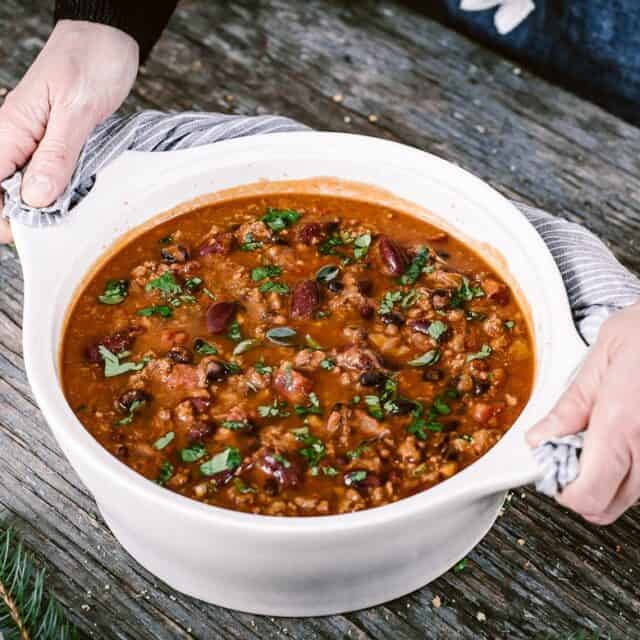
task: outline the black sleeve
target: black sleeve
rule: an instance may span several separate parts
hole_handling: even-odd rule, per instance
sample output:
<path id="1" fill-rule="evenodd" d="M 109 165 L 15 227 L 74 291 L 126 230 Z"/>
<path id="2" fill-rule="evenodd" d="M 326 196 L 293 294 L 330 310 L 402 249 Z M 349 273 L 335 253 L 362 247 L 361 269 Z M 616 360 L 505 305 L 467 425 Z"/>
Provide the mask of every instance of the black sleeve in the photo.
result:
<path id="1" fill-rule="evenodd" d="M 63 19 L 82 20 L 99 23 L 115 27 L 131 35 L 139 43 L 141 64 L 145 59 L 160 36 L 178 3 L 178 0 L 56 0 L 54 17 L 56 22 Z"/>

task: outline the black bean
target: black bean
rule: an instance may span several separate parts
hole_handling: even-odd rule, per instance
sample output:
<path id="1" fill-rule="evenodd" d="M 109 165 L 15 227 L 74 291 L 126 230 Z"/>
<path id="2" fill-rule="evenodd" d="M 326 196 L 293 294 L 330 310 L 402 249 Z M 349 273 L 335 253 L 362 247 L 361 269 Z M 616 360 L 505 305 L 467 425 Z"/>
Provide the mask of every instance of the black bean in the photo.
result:
<path id="1" fill-rule="evenodd" d="M 373 318 L 375 313 L 375 309 L 373 305 L 363 305 L 359 310 L 360 316 L 364 319 L 371 319 Z"/>
<path id="2" fill-rule="evenodd" d="M 359 292 L 363 295 L 367 295 L 367 296 L 371 294 L 373 290 L 373 282 L 368 279 L 364 279 L 357 282 L 357 288 Z"/>
<path id="3" fill-rule="evenodd" d="M 189 260 L 190 254 L 188 249 L 182 245 L 174 245 L 167 247 L 163 247 L 161 250 L 161 256 L 164 262 L 168 264 L 180 263 L 181 264 Z"/>
<path id="4" fill-rule="evenodd" d="M 474 395 L 477 396 L 483 395 L 485 393 L 490 389 L 491 385 L 489 381 L 483 380 L 475 381 L 474 388 Z"/>
<path id="5" fill-rule="evenodd" d="M 228 374 L 228 370 L 223 363 L 213 360 L 207 363 L 205 367 L 205 377 L 208 384 L 224 380 Z"/>
<path id="6" fill-rule="evenodd" d="M 444 374 L 442 370 L 437 368 L 426 368 L 423 372 L 423 378 L 425 381 L 436 382 L 440 381 L 444 378 Z"/>
<path id="7" fill-rule="evenodd" d="M 121 395 L 117 402 L 117 407 L 123 414 L 128 414 L 134 402 L 143 403 L 147 402 L 152 398 L 146 391 L 132 389 L 127 391 Z"/>
<path id="8" fill-rule="evenodd" d="M 381 387 L 385 385 L 387 377 L 383 372 L 375 370 L 370 370 L 362 373 L 359 378 L 359 382 L 362 386 L 369 387 Z"/>
<path id="9" fill-rule="evenodd" d="M 405 322 L 404 316 L 398 312 L 394 311 L 380 315 L 380 320 L 385 324 L 390 324 L 398 326 L 402 326 Z"/>
<path id="10" fill-rule="evenodd" d="M 327 287 L 330 291 L 334 293 L 338 293 L 344 289 L 344 285 L 341 281 L 337 280 L 333 279 L 335 280 L 332 280 L 327 283 Z"/>
<path id="11" fill-rule="evenodd" d="M 179 346 L 175 346 L 167 353 L 167 357 L 176 363 L 183 364 L 190 364 L 192 361 L 192 354 L 189 349 Z"/>

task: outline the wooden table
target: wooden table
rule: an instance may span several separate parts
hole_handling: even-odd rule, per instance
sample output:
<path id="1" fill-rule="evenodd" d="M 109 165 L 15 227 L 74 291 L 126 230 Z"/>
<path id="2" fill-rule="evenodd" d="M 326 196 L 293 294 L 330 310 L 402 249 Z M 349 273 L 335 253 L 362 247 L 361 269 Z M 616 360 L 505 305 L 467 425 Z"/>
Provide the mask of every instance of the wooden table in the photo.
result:
<path id="1" fill-rule="evenodd" d="M 127 100 L 126 109 L 197 109 L 249 114 L 275 112 L 290 115 L 314 127 L 381 136 L 426 149 L 470 169 L 507 195 L 581 222 L 605 239 L 621 260 L 638 273 L 640 269 L 640 131 L 395 2 L 289 2 L 282 0 L 208 2 L 184 1 Z M 449 573 L 411 595 L 366 611 L 317 619 L 278 619 L 242 614 L 208 605 L 172 591 L 129 558 L 105 526 L 93 501 L 61 453 L 32 397 L 24 371 L 21 346 L 22 282 L 20 266 L 12 248 L 0 248 L 0 511 L 14 520 L 53 574 L 52 584 L 84 635 L 100 638 L 154 639 L 159 638 L 394 638 L 640 638 L 640 511 L 631 512 L 610 528 L 593 527 L 527 488 L 511 493 L 494 528 L 469 556 L 465 570 Z M 44 42 L 50 29 L 50 1 L 6 0 L 0 6 L 0 87 L 13 88 Z"/>

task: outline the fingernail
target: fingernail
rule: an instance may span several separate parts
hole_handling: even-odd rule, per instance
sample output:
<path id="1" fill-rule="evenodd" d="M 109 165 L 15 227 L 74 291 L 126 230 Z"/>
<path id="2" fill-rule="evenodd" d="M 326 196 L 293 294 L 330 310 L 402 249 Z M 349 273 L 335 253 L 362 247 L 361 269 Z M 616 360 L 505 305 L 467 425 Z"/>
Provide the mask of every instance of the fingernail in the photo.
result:
<path id="1" fill-rule="evenodd" d="M 36 174 L 27 175 L 23 183 L 22 192 L 22 197 L 25 202 L 31 206 L 36 207 L 43 207 L 48 205 L 54 200 L 54 185 L 50 177 L 44 174 Z"/>

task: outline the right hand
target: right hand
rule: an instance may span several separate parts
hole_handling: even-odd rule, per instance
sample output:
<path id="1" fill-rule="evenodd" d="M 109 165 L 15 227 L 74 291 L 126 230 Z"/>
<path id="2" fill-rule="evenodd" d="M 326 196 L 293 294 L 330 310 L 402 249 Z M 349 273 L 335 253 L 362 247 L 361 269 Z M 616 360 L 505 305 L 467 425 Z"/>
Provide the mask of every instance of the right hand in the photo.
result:
<path id="1" fill-rule="evenodd" d="M 131 36 L 113 27 L 82 21 L 61 20 L 54 28 L 45 46 L 16 88 L 8 94 L 0 109 L 0 182 L 12 175 L 16 170 L 27 166 L 22 185 L 22 199 L 32 207 L 48 206 L 63 192 L 70 180 L 80 151 L 93 128 L 115 112 L 126 98 L 136 78 L 139 62 L 139 46 Z M 0 242 L 10 242 L 11 234 L 7 220 L 0 220 Z M 0 190 L 0 212 L 3 205 Z"/>

